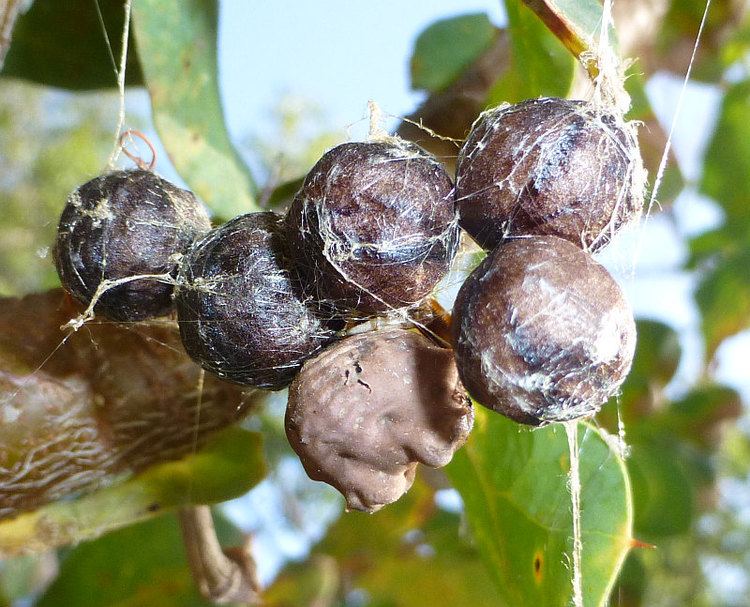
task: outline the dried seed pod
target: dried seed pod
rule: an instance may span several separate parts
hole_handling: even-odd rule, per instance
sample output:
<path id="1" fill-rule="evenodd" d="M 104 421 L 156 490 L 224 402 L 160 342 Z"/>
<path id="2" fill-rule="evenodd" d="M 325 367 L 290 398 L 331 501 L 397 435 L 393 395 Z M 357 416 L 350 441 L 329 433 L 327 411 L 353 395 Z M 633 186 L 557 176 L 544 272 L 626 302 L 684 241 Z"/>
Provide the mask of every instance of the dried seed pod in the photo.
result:
<path id="1" fill-rule="evenodd" d="M 182 260 L 175 297 L 179 324 L 184 346 L 189 355 L 206 369 L 227 380 L 260 388 L 279 389 L 288 384 L 302 363 L 336 335 L 334 331 L 315 315 L 302 292 L 297 275 L 290 267 L 280 218 L 273 212 L 242 215 L 212 231 L 194 245 Z"/>
<path id="2" fill-rule="evenodd" d="M 369 315 L 415 304 L 427 296 L 447 271 L 457 246 L 458 230 L 454 207 L 452 181 L 437 160 L 413 144 L 394 139 L 386 142 L 348 143 L 337 146 L 324 155 L 308 174 L 287 215 L 287 222 L 293 255 L 317 298 L 332 310 L 344 315 Z"/>
<path id="3" fill-rule="evenodd" d="M 456 181 L 456 196 L 461 225 L 484 249 L 493 249 L 505 236 L 556 235 L 593 252 L 607 244 L 615 232 L 625 223 L 638 217 L 642 209 L 645 172 L 633 126 L 616 115 L 584 102 L 554 98 L 540 98 L 494 108 L 480 115 L 459 154 Z"/>
<path id="4" fill-rule="evenodd" d="M 287 436 L 311 478 L 323 481 L 337 488 L 345 497 L 349 508 L 372 512 L 396 500 L 408 490 L 413 482 L 417 463 L 438 467 L 446 465 L 454 453 L 465 441 L 473 423 L 473 411 L 457 372 L 451 351 L 436 346 L 420 334 L 401 329 L 351 336 L 327 349 L 306 363 L 290 387 L 286 421 Z"/>
<path id="5" fill-rule="evenodd" d="M 480 403 L 522 423 L 538 425 L 592 415 L 617 391 L 630 369 L 635 347 L 635 326 L 632 314 L 620 288 L 608 272 L 587 253 L 558 237 L 544 236 L 508 240 L 489 255 L 475 270 L 460 289 L 454 308 L 455 353 L 461 378 L 471 395 Z"/>
<path id="6" fill-rule="evenodd" d="M 60 219 L 54 251 L 55 262 L 63 287 L 81 303 L 88 306 L 103 280 L 116 280 L 144 274 L 170 274 L 175 272 L 179 256 L 184 253 L 196 238 L 210 229 L 210 222 L 206 209 L 191 192 L 179 188 L 149 171 L 136 170 L 111 172 L 89 181 L 70 194 Z M 122 321 L 135 321 L 167 314 L 171 310 L 173 285 L 153 279 L 139 279 L 107 289 L 96 304 L 95 311 L 113 320 Z"/>

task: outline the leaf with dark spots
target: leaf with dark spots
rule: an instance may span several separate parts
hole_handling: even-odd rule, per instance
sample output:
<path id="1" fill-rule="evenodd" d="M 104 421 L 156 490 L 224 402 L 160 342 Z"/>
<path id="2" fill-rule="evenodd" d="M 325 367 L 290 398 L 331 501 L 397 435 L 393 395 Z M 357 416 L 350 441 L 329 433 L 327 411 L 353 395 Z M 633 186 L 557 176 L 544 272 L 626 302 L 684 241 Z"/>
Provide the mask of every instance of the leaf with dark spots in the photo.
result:
<path id="1" fill-rule="evenodd" d="M 492 604 L 523 605 L 567 606 L 571 604 L 572 584 L 568 558 L 572 553 L 572 519 L 568 477 L 570 462 L 565 429 L 558 424 L 531 431 L 520 428 L 515 422 L 477 406 L 475 427 L 465 447 L 458 452 L 445 471 L 464 500 L 466 518 L 478 549 L 496 586 L 498 595 Z M 585 605 L 604 605 L 631 544 L 632 508 L 629 479 L 623 462 L 603 433 L 581 423 L 579 427 L 580 474 L 581 478 L 583 599 Z"/>

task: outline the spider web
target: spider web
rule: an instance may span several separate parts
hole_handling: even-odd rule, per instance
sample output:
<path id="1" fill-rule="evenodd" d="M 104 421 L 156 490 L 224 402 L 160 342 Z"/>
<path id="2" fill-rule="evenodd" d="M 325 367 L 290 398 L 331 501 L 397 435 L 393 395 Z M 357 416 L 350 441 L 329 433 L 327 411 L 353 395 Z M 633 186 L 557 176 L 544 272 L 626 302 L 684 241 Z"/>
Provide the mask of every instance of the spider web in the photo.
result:
<path id="1" fill-rule="evenodd" d="M 83 317 L 72 318 L 74 324 L 53 350 L 35 368 L 25 382 L 0 403 L 3 407 L 22 394 L 28 382 L 42 372 L 54 357 L 64 355 L 64 349 L 74 332 L 89 326 L 116 326 L 139 335 L 145 340 L 173 353 L 176 347 L 174 342 L 144 332 L 142 323 L 115 323 L 93 317 L 93 303 Z M 611 63 L 613 54 L 607 37 L 611 12 L 611 0 L 606 0 L 598 53 L 603 67 L 604 79 L 595 84 L 589 102 L 595 107 L 622 106 L 622 96 L 607 89 L 608 82 L 623 80 L 617 62 Z M 381 316 L 349 328 L 352 333 L 393 325 L 418 326 L 430 333 L 427 320 L 419 306 L 391 306 L 378 295 L 342 270 L 342 277 L 356 286 L 364 293 L 383 303 L 387 309 Z M 433 291 L 433 295 L 448 304 L 468 272 L 477 262 L 480 256 L 477 249 L 467 239 L 463 238 L 450 272 Z M 193 421 L 189 448 L 172 447 L 174 457 L 197 452 L 205 432 L 211 430 L 212 421 L 202 419 L 202 414 L 211 399 L 206 398 L 204 377 L 201 371 L 191 397 L 193 404 L 187 409 Z M 711 1 L 707 0 L 673 120 L 647 205 L 644 221 L 648 219 L 657 198 L 667 161 L 675 125 L 681 109 L 686 89 Z M 130 19 L 131 1 L 125 3 L 126 16 L 122 39 L 122 50 L 119 69 L 115 66 L 120 102 L 114 147 L 107 164 L 113 169 L 121 148 L 118 141 L 125 122 L 125 67 Z M 49 495 L 51 499 L 116 480 L 82 474 L 77 477 L 61 480 Z M 580 524 L 574 538 L 573 571 L 574 601 L 577 606 L 582 604 L 580 569 L 581 549 Z M 574 520 L 580 520 L 580 486 L 571 475 L 571 488 Z M 367 248 L 368 243 L 357 242 L 341 257 L 338 252 L 328 258 L 342 269 L 341 261 L 354 255 L 354 249 Z M 162 319 L 146 323 L 151 326 L 176 329 L 175 319 Z M 610 223 L 593 239 L 610 239 L 614 232 L 614 225 Z M 645 178 L 638 171 L 637 163 L 633 163 L 635 187 L 645 187 Z M 571 462 L 578 460 L 574 453 L 576 444 L 575 435 L 570 434 Z M 143 428 L 166 421 L 163 415 L 160 419 L 143 420 Z M 131 453 L 136 451 L 143 443 L 149 442 L 148 434 L 144 434 L 142 440 L 134 442 Z M 102 281 L 101 293 L 120 283 Z M 624 198 L 624 193 L 619 191 L 613 217 Z M 157 280 L 171 281 L 171 277 L 163 275 L 148 277 Z M 634 270 L 641 245 L 630 260 Z M 92 347 L 97 347 L 96 339 L 89 333 Z M 32 456 L 24 465 L 27 471 L 32 464 Z M 333 249 L 333 238 L 329 235 L 329 249 Z M 0 509 L 0 518 L 11 512 Z M 154 448 L 163 449 L 163 445 L 154 443 Z M 145 276 L 137 276 L 122 280 L 134 280 Z M 112 465 L 106 464 L 103 469 L 112 470 Z M 545 142 L 536 142 L 543 150 Z M 322 217 L 322 225 L 327 225 L 326 218 Z M 139 469 L 136 463 L 130 470 Z"/>

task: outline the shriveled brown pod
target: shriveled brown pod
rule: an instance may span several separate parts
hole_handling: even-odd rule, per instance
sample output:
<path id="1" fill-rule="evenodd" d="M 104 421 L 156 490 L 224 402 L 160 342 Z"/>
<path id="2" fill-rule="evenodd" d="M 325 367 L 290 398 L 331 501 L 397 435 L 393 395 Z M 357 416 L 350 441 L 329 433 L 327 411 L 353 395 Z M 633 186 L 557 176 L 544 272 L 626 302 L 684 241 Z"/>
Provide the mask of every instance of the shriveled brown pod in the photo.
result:
<path id="1" fill-rule="evenodd" d="M 286 432 L 291 445 L 299 456 L 309 476 L 332 485 L 345 496 L 348 508 L 372 512 L 396 500 L 411 487 L 418 462 L 433 467 L 446 466 L 454 453 L 465 441 L 473 423 L 473 412 L 465 390 L 460 382 L 451 351 L 438 347 L 418 333 L 400 329 L 351 336 L 330 347 L 306 363 L 290 387 L 286 421 Z"/>
<path id="2" fill-rule="evenodd" d="M 175 275 L 179 258 L 198 237 L 211 228 L 206 208 L 189 192 L 146 170 L 109 172 L 84 184 L 70 194 L 60 219 L 54 251 L 55 264 L 63 287 L 83 305 L 89 305 L 103 280 L 113 281 L 141 275 Z M 168 280 L 140 279 L 114 286 L 102 293 L 93 310 L 115 321 L 135 321 L 167 314 L 171 311 L 173 286 Z"/>
<path id="3" fill-rule="evenodd" d="M 575 419 L 592 415 L 617 391 L 630 369 L 635 347 L 635 326 L 631 310 L 620 288 L 604 267 L 575 245 L 556 237 L 544 236 L 507 240 L 488 256 L 472 273 L 460 289 L 454 308 L 455 355 L 462 382 L 476 401 L 519 422 L 536 425 Z"/>
<path id="4" fill-rule="evenodd" d="M 384 141 L 342 144 L 327 152 L 308 174 L 287 215 L 286 221 L 294 258 L 315 297 L 334 312 L 344 316 L 365 316 L 413 305 L 427 296 L 447 271 L 456 251 L 458 230 L 454 207 L 452 181 L 438 161 L 416 145 L 396 139 Z"/>
<path id="5" fill-rule="evenodd" d="M 289 261 L 286 241 L 280 217 L 273 212 L 245 214 L 212 231 L 192 247 L 181 263 L 175 297 L 178 320 L 184 346 L 189 355 L 207 370 L 223 378 L 240 384 L 269 389 L 279 389 L 287 386 L 303 362 L 336 336 L 333 329 L 313 313 L 318 304 L 309 301 L 304 294 L 295 270 Z"/>
<path id="6" fill-rule="evenodd" d="M 606 245 L 621 226 L 639 216 L 643 203 L 645 173 L 634 128 L 614 112 L 587 102 L 554 98 L 538 98 L 511 105 L 503 105 L 484 112 L 475 123 L 459 154 L 456 181 L 456 197 L 461 225 L 484 249 L 493 249 L 506 237 L 526 235 L 555 235 L 593 252 Z"/>
<path id="7" fill-rule="evenodd" d="M 67 496 L 89 492 L 158 463 L 182 457 L 200 448 L 211 433 L 240 421 L 252 405 L 254 398 L 237 387 L 208 376 L 200 383 L 200 368 L 183 353 L 176 325 L 162 322 L 127 325 L 108 323 L 86 325 L 86 330 L 73 333 L 61 344 L 60 326 L 81 310 L 59 289 L 18 299 L 0 298 L 0 490 L 0 520 Z"/>

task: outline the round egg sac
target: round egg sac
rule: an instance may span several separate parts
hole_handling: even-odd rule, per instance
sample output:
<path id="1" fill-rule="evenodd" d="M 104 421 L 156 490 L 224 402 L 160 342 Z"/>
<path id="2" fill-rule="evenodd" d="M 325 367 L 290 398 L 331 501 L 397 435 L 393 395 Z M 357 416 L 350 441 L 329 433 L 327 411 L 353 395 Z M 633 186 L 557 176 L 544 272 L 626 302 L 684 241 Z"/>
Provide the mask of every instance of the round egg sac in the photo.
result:
<path id="1" fill-rule="evenodd" d="M 554 235 L 565 239 L 589 251 L 594 251 L 606 245 L 621 226 L 639 217 L 643 204 L 645 173 L 633 125 L 625 122 L 620 117 L 586 102 L 556 98 L 539 98 L 497 107 L 483 113 L 475 123 L 459 154 L 456 181 L 456 197 L 461 225 L 478 244 L 489 251 L 507 237 L 533 235 Z"/>
<path id="2" fill-rule="evenodd" d="M 210 221 L 206 210 L 191 192 L 179 188 L 147 170 L 109 172 L 84 184 L 70 194 L 61 216 L 54 248 L 54 261 L 63 286 L 76 300 L 88 306 L 103 281 L 113 281 L 141 275 L 175 275 L 179 258 L 198 237 L 210 229 Z M 118 321 L 136 321 L 164 315 L 171 311 L 173 286 L 169 280 L 145 278 L 125 282 L 103 291 L 93 310 L 111 319 Z"/>
<path id="3" fill-rule="evenodd" d="M 294 258 L 315 298 L 334 313 L 347 317 L 365 317 L 416 304 L 426 297 L 447 272 L 456 250 L 459 232 L 454 208 L 453 183 L 437 160 L 415 145 L 394 139 L 382 142 L 348 143 L 337 146 L 324 155 L 308 174 L 287 215 L 286 220 Z"/>
<path id="4" fill-rule="evenodd" d="M 472 273 L 460 289 L 454 309 L 455 353 L 461 380 L 476 401 L 519 422 L 534 425 L 570 420 L 593 415 L 619 389 L 632 364 L 636 336 L 633 315 L 620 288 L 604 267 L 575 245 L 556 237 L 544 236 L 507 240 L 488 256 Z"/>
<path id="5" fill-rule="evenodd" d="M 295 271 L 290 265 L 280 217 L 270 212 L 245 214 L 212 231 L 194 245 L 183 259 L 179 272 L 175 301 L 183 344 L 188 354 L 208 371 L 233 382 L 265 389 L 280 389 L 286 386 L 306 359 L 335 337 L 334 331 L 314 313 L 313 307 L 301 288 Z"/>

